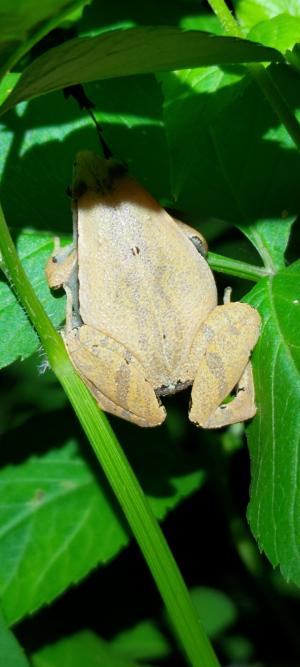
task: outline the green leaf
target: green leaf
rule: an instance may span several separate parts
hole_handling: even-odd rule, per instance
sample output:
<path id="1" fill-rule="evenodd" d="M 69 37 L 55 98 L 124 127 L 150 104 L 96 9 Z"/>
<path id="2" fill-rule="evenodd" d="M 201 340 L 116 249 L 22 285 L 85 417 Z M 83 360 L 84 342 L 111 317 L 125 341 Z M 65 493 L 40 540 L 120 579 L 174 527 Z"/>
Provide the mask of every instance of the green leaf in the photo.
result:
<path id="1" fill-rule="evenodd" d="M 244 40 L 228 37 L 219 37 L 197 31 L 183 31 L 178 28 L 156 27 L 143 27 L 124 30 L 114 30 L 95 37 L 77 38 L 52 49 L 38 58 L 25 70 L 13 91 L 1 109 L 2 113 L 21 101 L 75 84 L 102 79 L 167 70 L 172 70 L 220 63 L 226 65 L 236 63 L 264 61 L 282 61 L 282 56 L 278 51 Z"/>
<path id="2" fill-rule="evenodd" d="M 226 637 L 222 642 L 222 648 L 225 652 L 231 663 L 244 665 L 244 666 L 252 664 L 251 660 L 253 657 L 255 652 L 253 643 L 247 637 L 240 635 L 232 635 L 234 636 Z"/>
<path id="3" fill-rule="evenodd" d="M 298 42 L 291 51 L 289 50 L 288 49 L 285 55 L 287 61 L 299 72 L 300 70 L 300 45 Z"/>
<path id="4" fill-rule="evenodd" d="M 46 0 L 42 4 L 36 0 L 22 0 L 12 3 L 7 0 L 2 0 L 0 12 L 1 30 L 0 45 L 1 77 L 15 65 L 38 41 L 44 37 L 52 30 L 61 24 L 66 17 L 70 21 L 76 12 L 80 12 L 83 6 L 88 0 Z"/>
<path id="5" fill-rule="evenodd" d="M 221 634 L 231 626 L 237 620 L 237 611 L 235 606 L 228 596 L 221 591 L 212 588 L 204 587 L 199 587 L 191 590 L 191 594 L 193 602 L 198 612 L 205 629 L 208 635 L 213 638 Z"/>
<path id="6" fill-rule="evenodd" d="M 72 226 L 70 201 L 66 194 L 66 188 L 71 181 L 73 161 L 77 152 L 83 149 L 101 151 L 97 134 L 93 123 L 71 98 L 66 101 L 62 93 L 54 93 L 19 106 L 17 110 L 6 115 L 0 133 L 1 200 L 6 217 L 11 226 L 22 228 L 29 224 L 36 229 L 71 232 Z M 108 80 L 85 86 L 86 93 L 95 105 L 95 113 L 104 130 L 104 136 L 113 153 L 128 163 L 131 171 L 156 198 L 171 196 L 168 178 L 168 156 L 162 118 L 162 95 L 160 86 L 153 75 Z"/>
<path id="7" fill-rule="evenodd" d="M 192 16 L 190 15 L 182 17 L 180 23 L 180 27 L 187 30 L 199 30 L 208 32 L 212 33 L 216 35 L 220 35 L 224 33 L 222 26 L 216 15 L 205 12 L 198 12 L 197 14 Z"/>
<path id="8" fill-rule="evenodd" d="M 62 409 L 67 405 L 67 398 L 62 388 L 57 382 L 55 375 L 50 371 L 42 372 L 45 368 L 45 361 L 41 355 L 35 354 L 21 363 L 16 363 L 9 366 L 2 378 L 2 391 L 0 395 L 1 410 L 0 415 L 0 432 L 3 436 L 5 432 L 9 431 L 9 439 L 13 429 L 17 429 L 23 426 L 23 431 L 26 427 L 26 422 L 32 419 L 34 415 L 43 414 L 44 419 L 48 418 L 47 413 Z M 6 449 L 4 442 L 2 450 Z"/>
<path id="9" fill-rule="evenodd" d="M 264 45 L 276 48 L 284 54 L 287 49 L 292 49 L 299 40 L 300 38 L 300 16 L 291 16 L 287 14 L 281 14 L 273 18 L 263 21 L 253 27 L 247 35 L 248 39 L 264 44 Z"/>
<path id="10" fill-rule="evenodd" d="M 114 646 L 104 640 L 94 633 L 88 630 L 84 630 L 70 637 L 61 640 L 51 645 L 40 650 L 32 656 L 32 667 L 82 667 L 86 664 L 89 667 L 139 667 L 150 667 L 150 665 L 143 662 L 142 664 L 128 658 L 120 652 L 115 650 Z"/>
<path id="11" fill-rule="evenodd" d="M 53 17 L 53 15 L 58 14 L 69 6 L 71 11 L 74 4 L 74 0 L 44 0 L 42 3 L 37 0 L 19 0 L 13 3 L 9 0 L 2 0 L 0 12 L 1 32 L 1 40 L 6 41 L 23 41 L 36 25 Z"/>
<path id="12" fill-rule="evenodd" d="M 67 667 L 82 667 L 86 664 L 90 667 L 102 665 L 106 667 L 147 667 L 149 660 L 159 660 L 170 654 L 170 644 L 158 629 L 153 621 L 145 620 L 115 636 L 109 643 L 105 641 L 93 632 L 86 630 L 61 640 L 50 646 L 44 647 L 32 656 L 32 667 L 56 667 L 60 666 Z"/>
<path id="13" fill-rule="evenodd" d="M 136 626 L 128 628 L 113 638 L 112 645 L 115 650 L 127 658 L 138 660 L 158 660 L 164 658 L 170 654 L 171 647 L 168 641 L 158 628 L 154 621 L 148 620 L 139 622 Z"/>
<path id="14" fill-rule="evenodd" d="M 178 208 L 205 218 L 217 218 L 239 224 L 249 224 L 261 219 L 276 218 L 298 214 L 298 176 L 300 169 L 300 157 L 285 128 L 281 125 L 255 83 L 246 76 L 244 70 L 233 68 L 220 69 L 211 67 L 160 75 L 165 99 L 164 106 L 164 119 L 170 154 L 172 191 Z M 286 66 L 272 66 L 272 75 L 292 109 L 300 110 L 300 92 L 298 75 Z"/>
<path id="15" fill-rule="evenodd" d="M 263 320 L 262 332 L 253 355 L 255 381 L 258 412 L 248 429 L 248 438 L 251 460 L 252 483 L 248 516 L 251 528 L 258 542 L 260 549 L 264 551 L 274 567 L 278 566 L 286 579 L 300 585 L 300 532 L 299 528 L 300 504 L 299 488 L 300 482 L 300 469 L 298 464 L 300 441 L 300 350 L 299 339 L 300 317 L 300 261 L 278 272 L 275 276 L 262 280 L 247 297 L 247 301 L 258 308 Z"/>
<path id="16" fill-rule="evenodd" d="M 6 74 L 6 75 L 0 82 L 0 106 L 5 100 L 11 92 L 22 74 L 14 72 L 10 73 L 10 72 Z"/>
<path id="17" fill-rule="evenodd" d="M 250 225 L 238 225 L 241 230 L 254 245 L 262 259 L 265 267 L 273 273 L 285 266 L 284 256 L 288 243 L 292 226 L 294 222 L 293 217 L 287 218 L 272 220 L 263 220 Z"/>
<path id="18" fill-rule="evenodd" d="M 236 13 L 239 20 L 242 24 L 249 28 L 262 21 L 273 18 L 280 14 L 284 13 L 293 16 L 300 16 L 300 6 L 298 0 L 237 0 L 236 5 Z"/>
<path id="19" fill-rule="evenodd" d="M 0 281 L 0 369 L 18 359 L 24 359 L 32 354 L 40 345 L 38 337 L 28 320 L 21 306 L 17 300 L 7 282 Z M 18 249 L 25 269 L 38 296 L 55 326 L 61 323 L 64 318 L 65 308 L 65 298 L 56 299 L 51 293 L 46 282 L 44 270 L 47 260 L 51 254 L 53 247 L 53 237 L 24 231 L 20 236 L 18 242 Z"/>
<path id="20" fill-rule="evenodd" d="M 0 664 L 4 667 L 29 667 L 29 663 L 26 658 L 22 648 L 18 643 L 13 634 L 8 628 L 6 624 L 5 619 L 0 611 Z"/>
<path id="21" fill-rule="evenodd" d="M 128 542 L 129 536 L 104 479 L 99 473 L 96 478 L 84 460 L 77 455 L 74 444 L 70 443 L 60 450 L 54 450 L 39 458 L 33 458 L 18 466 L 5 468 L 0 473 L 0 495 L 1 517 L 0 542 L 1 559 L 0 564 L 0 594 L 7 619 L 12 623 L 52 600 L 71 584 L 77 582 L 98 564 L 105 563 L 114 557 Z M 154 444 L 151 434 L 145 435 L 142 448 L 137 446 L 133 438 L 129 451 L 131 459 L 149 498 L 156 517 L 160 519 L 183 498 L 191 494 L 201 485 L 203 477 L 196 454 L 188 459 L 167 439 L 163 450 L 160 442 Z"/>

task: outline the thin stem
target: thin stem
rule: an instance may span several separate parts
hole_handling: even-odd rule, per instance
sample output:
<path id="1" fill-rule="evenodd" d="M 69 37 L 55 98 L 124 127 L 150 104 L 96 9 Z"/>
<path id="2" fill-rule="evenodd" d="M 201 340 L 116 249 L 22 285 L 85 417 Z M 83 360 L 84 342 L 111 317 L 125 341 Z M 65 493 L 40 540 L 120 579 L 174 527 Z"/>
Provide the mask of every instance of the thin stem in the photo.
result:
<path id="1" fill-rule="evenodd" d="M 300 151 L 300 125 L 290 108 L 281 91 L 277 86 L 270 74 L 261 64 L 250 64 L 246 66 L 252 77 L 256 82 L 275 113 Z M 226 33 L 232 36 L 243 38 L 243 32 L 232 14 L 229 10 L 224 0 L 209 0 L 207 1 L 218 18 Z"/>
<path id="2" fill-rule="evenodd" d="M 18 257 L 0 205 L 0 249 L 5 269 L 18 298 L 37 330 L 52 367 L 64 389 L 75 411 L 105 474 L 120 504 L 148 565 L 165 604 L 176 635 L 192 667 L 219 667 L 218 661 L 198 617 L 176 563 L 148 502 L 105 415 L 101 412 L 84 384 L 73 368 L 61 338 L 57 333 L 35 294 Z"/>
<path id="3" fill-rule="evenodd" d="M 54 29 L 71 14 L 84 4 L 82 0 L 75 0 L 72 6 L 69 6 L 63 9 L 60 13 L 44 23 L 29 38 L 21 42 L 17 49 L 13 52 L 4 64 L 0 69 L 0 80 L 4 77 L 7 72 L 11 70 L 26 53 L 29 52 L 32 47 L 52 30 Z"/>
<path id="4" fill-rule="evenodd" d="M 223 0 L 208 0 L 208 4 L 210 5 L 220 22 L 224 29 L 224 31 L 232 36 L 243 37 L 242 32 L 237 22 L 229 9 L 226 4 Z"/>
<path id="5" fill-rule="evenodd" d="M 223 273 L 256 282 L 265 277 L 273 274 L 267 269 L 229 258 L 210 252 L 208 254 L 208 263 L 214 271 Z"/>

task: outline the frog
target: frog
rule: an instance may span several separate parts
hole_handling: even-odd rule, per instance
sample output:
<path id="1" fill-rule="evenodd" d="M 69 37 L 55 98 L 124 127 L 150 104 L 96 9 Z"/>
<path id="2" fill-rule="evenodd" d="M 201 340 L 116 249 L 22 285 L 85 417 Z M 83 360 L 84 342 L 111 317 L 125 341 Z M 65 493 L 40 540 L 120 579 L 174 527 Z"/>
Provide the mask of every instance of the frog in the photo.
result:
<path id="1" fill-rule="evenodd" d="M 231 302 L 230 290 L 225 291 L 223 303 L 219 305 L 215 278 L 207 261 L 205 241 L 197 230 L 172 216 L 131 176 L 123 163 L 111 157 L 107 159 L 90 151 L 82 151 L 77 154 L 74 164 L 71 191 L 73 215 L 73 242 L 61 248 L 59 239 L 55 239 L 54 250 L 45 267 L 49 288 L 64 288 L 66 295 L 66 322 L 62 335 L 71 361 L 101 409 L 143 427 L 157 427 L 165 420 L 166 411 L 162 398 L 191 387 L 189 418 L 196 426 L 209 429 L 218 428 L 252 418 L 256 412 L 254 384 L 250 356 L 259 336 L 260 317 L 256 309 L 243 302 Z"/>

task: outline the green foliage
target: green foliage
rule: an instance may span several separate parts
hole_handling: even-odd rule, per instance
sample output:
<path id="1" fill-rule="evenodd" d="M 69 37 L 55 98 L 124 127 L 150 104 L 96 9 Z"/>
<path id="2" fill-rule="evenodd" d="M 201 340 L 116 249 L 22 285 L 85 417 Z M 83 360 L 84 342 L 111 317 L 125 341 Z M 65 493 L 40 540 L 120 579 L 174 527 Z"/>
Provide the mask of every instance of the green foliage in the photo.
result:
<path id="1" fill-rule="evenodd" d="M 242 24 L 249 28 L 265 20 L 273 18 L 285 13 L 291 17 L 300 16 L 300 9 L 298 0 L 266 0 L 262 3 L 261 0 L 236 0 L 236 7 L 237 15 Z"/>
<path id="2" fill-rule="evenodd" d="M 14 42 L 26 39 L 31 32 L 35 29 L 38 24 L 60 14 L 63 9 L 67 9 L 70 13 L 77 3 L 67 0 L 45 0 L 42 4 L 36 0 L 20 0 L 12 5 L 11 0 L 2 0 L 0 16 L 3 28 L 1 32 L 1 40 Z M 81 5 L 85 5 L 84 0 L 82 0 Z"/>
<path id="3" fill-rule="evenodd" d="M 8 628 L 2 613 L 0 613 L 0 664 L 6 667 L 29 667 L 29 664 L 22 649 L 16 640 L 12 632 Z"/>
<path id="4" fill-rule="evenodd" d="M 294 148 L 286 130 L 278 121 L 256 85 L 243 69 L 202 68 L 175 73 L 165 74 L 161 77 L 164 96 L 164 119 L 171 161 L 171 179 L 172 193 L 179 209 L 196 211 L 199 216 L 220 218 L 238 224 L 247 223 L 261 219 L 281 218 L 283 211 L 286 215 L 297 214 L 299 205 L 298 192 L 298 175 L 300 168 L 300 156 Z M 280 86 L 292 109 L 300 109 L 300 92 L 297 84 L 298 76 L 286 68 L 282 72 L 279 66 L 273 72 L 275 80 Z"/>
<path id="5" fill-rule="evenodd" d="M 300 348 L 299 344 L 300 306 L 299 281 L 300 277 L 300 262 L 298 261 L 257 285 L 247 298 L 249 302 L 258 308 L 263 318 L 263 326 L 259 342 L 254 354 L 256 387 L 259 406 L 257 417 L 249 427 L 248 432 L 252 470 L 251 498 L 248 513 L 250 524 L 260 546 L 268 556 L 274 566 L 279 565 L 285 578 L 300 585 L 299 531 L 298 527 L 299 505 L 299 470 L 298 461 L 300 424 L 299 419 L 300 381 Z"/>
<path id="6" fill-rule="evenodd" d="M 132 174 L 164 205 L 205 233 L 210 243 L 209 261 L 218 271 L 229 274 L 219 288 L 233 281 L 233 301 L 242 298 L 258 309 L 262 319 L 261 336 L 252 356 L 258 413 L 246 428 L 251 470 L 249 523 L 259 548 L 288 581 L 300 586 L 299 497 L 300 308 L 299 215 L 300 133 L 299 37 L 300 15 L 299 0 L 235 0 L 235 11 L 244 32 L 244 40 L 226 34 L 214 15 L 195 1 L 153 2 L 142 8 L 135 0 L 125 3 L 78 2 L 23 0 L 13 4 L 7 0 L 1 7 L 0 69 L 3 75 L 0 87 L 2 132 L 0 139 L 1 201 L 23 265 L 33 287 L 54 326 L 59 329 L 65 318 L 65 298 L 60 291 L 51 294 L 43 272 L 57 234 L 65 244 L 71 239 L 71 207 L 65 192 L 77 150 L 98 148 L 96 131 L 89 117 L 72 98 L 64 98 L 61 89 L 82 82 L 111 151 L 127 163 Z M 40 339 L 29 320 L 20 293 L 16 294 L 9 285 L 10 275 L 2 261 L 4 274 L 0 286 L 0 368 L 5 368 L 7 386 L 2 396 L 3 467 L 0 471 L 0 595 L 5 617 L 11 625 L 54 601 L 75 583 L 78 587 L 85 576 L 121 559 L 132 536 L 103 475 L 89 455 L 81 434 L 75 433 L 60 389 L 49 372 L 39 380 L 35 353 L 41 349 Z M 237 553 L 267 600 L 271 616 L 293 589 L 287 585 L 280 594 L 246 532 L 239 532 L 241 508 L 235 509 L 236 467 L 231 489 L 223 480 L 242 455 L 243 428 L 240 424 L 221 433 L 207 434 L 187 426 L 186 411 L 180 402 L 167 404 L 169 418 L 160 430 L 145 432 L 113 419 L 123 447 L 159 521 L 178 505 L 201 489 L 207 466 L 209 482 L 216 486 Z M 163 621 L 135 621 L 128 627 L 102 635 L 87 623 L 57 640 L 49 635 L 30 651 L 33 667 L 62 667 L 101 664 L 117 667 L 149 666 L 178 658 Z M 194 579 L 202 585 L 192 592 L 193 603 L 208 635 L 213 638 L 226 662 L 250 661 L 253 653 L 262 665 L 266 657 L 256 655 L 252 637 L 235 633 L 235 623 L 251 605 L 254 617 L 260 607 L 254 595 L 247 608 L 229 577 L 206 581 L 201 559 Z M 1 617 L 0 664 L 25 667 L 27 660 Z M 201 534 L 204 553 L 211 543 L 201 526 L 210 509 L 205 504 L 199 514 L 189 516 L 196 541 Z M 293 633 L 293 622 L 285 608 L 280 618 L 286 633 Z M 204 667 L 218 664 L 207 654 L 197 658 Z M 104 421 L 98 431 L 110 442 Z M 172 581 L 161 559 L 159 571 Z M 246 65 L 263 61 L 264 71 Z M 224 570 L 220 549 L 218 572 Z M 90 417 L 82 397 L 82 410 Z M 300 650 L 295 647 L 296 665 Z M 247 280 L 257 281 L 254 289 Z"/>
<path id="7" fill-rule="evenodd" d="M 59 450 L 53 449 L 41 458 L 32 458 L 17 466 L 4 468 L 0 473 L 0 502 L 1 512 L 0 549 L 1 553 L 0 574 L 0 594 L 6 617 L 11 624 L 52 600 L 68 586 L 78 581 L 97 565 L 107 563 L 128 543 L 129 535 L 103 477 L 93 472 L 76 450 L 75 443 L 69 443 Z M 197 467 L 197 455 L 190 457 L 189 463 L 171 443 L 162 453 L 150 440 L 143 445 L 142 458 L 134 447 L 131 457 L 155 514 L 160 520 L 185 497 L 201 486 L 203 474 Z M 153 463 L 159 460 L 159 466 Z"/>
<path id="8" fill-rule="evenodd" d="M 203 619 L 206 631 L 210 637 L 215 637 L 221 634 L 231 626 L 236 621 L 236 610 L 232 601 L 223 593 L 217 590 L 210 588 L 200 587 L 191 591 L 193 601 L 199 614 L 199 618 Z"/>
<path id="9" fill-rule="evenodd" d="M 107 667 L 151 667 L 150 663 L 141 662 L 137 659 L 130 657 L 130 650 L 128 655 L 128 645 L 130 649 L 132 631 L 127 631 L 126 636 L 126 646 L 124 652 L 117 644 L 116 648 L 113 641 L 109 643 L 90 631 L 83 631 L 51 646 L 44 648 L 40 651 L 32 656 L 32 661 L 33 667 L 57 667 L 62 664 L 65 667 L 82 667 L 82 665 L 87 664 L 91 667 L 96 667 L 103 664 Z M 149 646 L 148 635 L 153 631 L 150 622 L 146 630 L 148 634 L 141 638 L 147 656 L 149 656 Z M 136 634 L 140 633 L 138 628 L 132 632 L 136 630 Z M 159 653 L 157 657 L 162 657 Z M 134 637 L 133 641 L 135 645 Z"/>
<path id="10" fill-rule="evenodd" d="M 128 628 L 114 637 L 110 642 L 104 641 L 100 636 L 88 631 L 84 631 L 60 641 L 53 645 L 44 648 L 32 656 L 33 667 L 57 667 L 61 664 L 65 667 L 80 667 L 84 664 L 93 665 L 105 664 L 105 667 L 150 667 L 149 661 L 162 659 L 170 655 L 171 647 L 168 641 L 156 624 L 152 621 L 146 620 L 132 627 Z M 236 611 L 234 605 L 230 599 L 219 591 L 209 588 L 200 587 L 191 591 L 193 601 L 200 616 L 205 617 L 205 626 L 209 636 L 215 636 L 233 625 L 236 617 Z"/>
<path id="11" fill-rule="evenodd" d="M 26 315 L 7 283 L 1 282 L 0 287 L 1 316 L 0 325 L 0 368 L 9 364 L 19 358 L 23 360 L 34 352 L 40 345 L 39 340 Z M 50 236 L 24 231 L 19 235 L 17 247 L 26 271 L 30 276 L 33 287 L 52 320 L 54 325 L 58 326 L 64 318 L 65 304 L 65 299 L 56 299 L 48 288 L 45 279 L 44 268 L 53 247 L 53 240 Z"/>
<path id="12" fill-rule="evenodd" d="M 218 63 L 224 65 L 265 60 L 270 61 L 280 61 L 281 57 L 278 52 L 247 41 L 218 37 L 194 31 L 184 32 L 178 29 L 161 27 L 155 28 L 147 27 L 116 31 L 109 35 L 105 33 L 99 36 L 70 40 L 40 57 L 27 68 L 3 107 L 2 113 L 21 101 L 75 84 L 110 78 L 160 71 L 180 69 Z"/>
<path id="13" fill-rule="evenodd" d="M 261 258 L 266 269 L 273 273 L 285 266 L 285 254 L 289 240 L 292 225 L 295 221 L 291 218 L 285 217 L 286 218 L 271 220 L 258 220 L 256 223 L 247 225 L 239 225 L 239 227 L 255 247 Z"/>
<path id="14" fill-rule="evenodd" d="M 170 645 L 166 637 L 161 631 L 155 622 L 149 620 L 145 620 L 132 627 L 128 628 L 117 635 L 113 638 L 112 643 L 113 648 L 128 658 L 138 660 L 156 660 L 170 655 Z"/>
<path id="15" fill-rule="evenodd" d="M 267 20 L 254 25 L 253 29 L 248 34 L 248 38 L 266 45 L 267 46 L 271 44 L 277 48 L 283 53 L 294 46 L 299 37 L 300 27 L 300 16 L 293 16 L 284 13 Z"/>

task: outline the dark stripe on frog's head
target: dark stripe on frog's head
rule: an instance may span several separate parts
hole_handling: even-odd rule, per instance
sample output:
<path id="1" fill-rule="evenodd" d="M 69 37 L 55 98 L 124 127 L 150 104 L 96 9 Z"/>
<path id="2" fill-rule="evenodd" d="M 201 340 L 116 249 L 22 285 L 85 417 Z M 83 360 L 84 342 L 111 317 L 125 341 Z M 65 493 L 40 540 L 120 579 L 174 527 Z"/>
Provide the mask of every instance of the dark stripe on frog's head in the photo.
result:
<path id="1" fill-rule="evenodd" d="M 105 195 L 113 188 L 114 182 L 124 174 L 127 170 L 125 165 L 121 162 L 113 158 L 106 159 L 97 155 L 91 151 L 82 151 L 77 154 L 73 167 L 72 195 L 73 199 L 79 199 L 86 191 L 91 190 L 99 193 Z"/>

